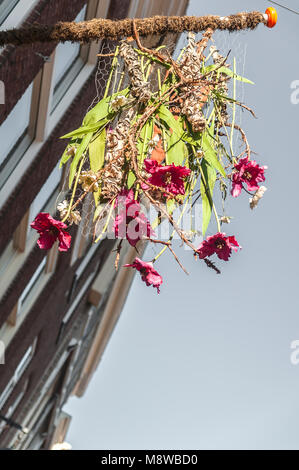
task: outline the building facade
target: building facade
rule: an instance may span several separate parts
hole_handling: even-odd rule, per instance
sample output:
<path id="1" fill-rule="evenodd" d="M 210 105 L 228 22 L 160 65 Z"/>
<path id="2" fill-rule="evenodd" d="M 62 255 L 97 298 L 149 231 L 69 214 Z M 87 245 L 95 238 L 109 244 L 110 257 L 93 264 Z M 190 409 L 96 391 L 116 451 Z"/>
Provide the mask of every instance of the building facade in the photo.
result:
<path id="1" fill-rule="evenodd" d="M 38 44 L 16 47 L 9 46 L 0 51 L 0 78 L 1 82 L 0 123 L 0 341 L 5 353 L 0 368 L 0 448 L 21 449 L 50 449 L 55 443 L 63 441 L 71 418 L 63 410 L 63 406 L 70 394 L 82 395 L 99 361 L 119 316 L 132 280 L 132 270 L 114 270 L 114 240 L 105 240 L 93 246 L 88 232 L 82 229 L 72 228 L 73 246 L 71 252 L 59 253 L 56 245 L 47 253 L 36 246 L 37 236 L 29 224 L 40 211 L 54 213 L 57 201 L 64 190 L 65 173 L 59 169 L 57 164 L 66 144 L 59 137 L 79 126 L 89 106 L 102 96 L 109 71 L 109 61 L 105 59 L 96 60 L 99 49 L 109 50 L 110 45 L 105 41 L 84 45 L 67 43 L 63 44 Z M 151 1 L 141 0 L 5 0 L 0 3 L 0 29 L 6 29 L 28 23 L 52 24 L 61 21 L 80 21 L 97 17 L 105 17 L 113 19 L 151 16 L 155 14 L 182 15 L 188 2 L 172 0 Z M 133 261 L 135 255 L 134 248 L 127 246 L 122 255 L 121 263 Z"/>

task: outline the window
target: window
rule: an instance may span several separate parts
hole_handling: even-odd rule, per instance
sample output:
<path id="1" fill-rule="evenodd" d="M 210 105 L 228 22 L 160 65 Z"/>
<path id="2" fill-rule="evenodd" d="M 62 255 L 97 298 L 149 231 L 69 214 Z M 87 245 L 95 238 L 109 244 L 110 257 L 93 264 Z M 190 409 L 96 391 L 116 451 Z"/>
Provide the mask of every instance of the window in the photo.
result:
<path id="1" fill-rule="evenodd" d="M 105 297 L 105 294 L 109 291 L 109 287 L 117 274 L 114 265 L 115 256 L 115 252 L 113 249 L 106 260 L 104 264 L 101 268 L 99 273 L 93 283 L 90 290 L 88 298 L 89 303 L 98 309 L 99 309 Z M 126 250 L 122 250 L 119 262 L 121 266 L 125 255 Z"/>
<path id="2" fill-rule="evenodd" d="M 49 207 L 51 207 L 51 212 L 55 212 L 56 208 L 53 200 L 51 205 L 50 201 L 57 198 L 59 190 L 59 186 L 61 179 L 62 171 L 59 167 L 59 161 L 50 174 L 46 181 L 37 195 L 33 201 L 30 208 L 30 222 L 32 222 L 35 218 L 38 213 L 43 211 L 44 213 L 46 206 L 50 211 Z"/>
<path id="3" fill-rule="evenodd" d="M 96 244 L 92 244 L 92 245 L 84 258 L 77 269 L 75 273 L 77 280 L 79 279 L 85 270 L 85 269 L 91 260 L 93 256 L 99 245 L 98 243 Z"/>
<path id="4" fill-rule="evenodd" d="M 0 0 L 0 30 L 15 28 L 19 26 L 29 14 L 33 7 L 37 4 L 39 0 Z"/>
<path id="5" fill-rule="evenodd" d="M 32 304 L 44 285 L 43 281 L 46 273 L 45 270 L 47 263 L 47 257 L 45 257 L 36 270 L 20 296 L 15 306 L 11 312 L 7 320 L 7 324 L 11 326 L 16 326 L 20 317 L 23 317 L 23 314 Z"/>
<path id="6" fill-rule="evenodd" d="M 65 328 L 72 316 L 77 307 L 86 293 L 89 286 L 95 274 L 95 269 L 88 277 L 81 289 L 77 295 L 74 301 L 64 316 L 61 323 L 57 338 L 56 343 L 60 343 L 59 342 L 62 337 L 65 330 Z"/>
<path id="7" fill-rule="evenodd" d="M 0 24 L 2 24 L 14 8 L 18 2 L 20 0 L 0 0 Z"/>
<path id="8" fill-rule="evenodd" d="M 62 321 L 62 323 L 67 324 L 73 313 L 79 304 L 86 292 L 88 287 L 90 284 L 95 272 L 92 272 L 88 277 L 81 289 L 79 293 L 77 295 L 73 303 L 65 315 Z"/>
<path id="9" fill-rule="evenodd" d="M 94 314 L 96 311 L 97 310 L 93 307 L 91 307 L 87 313 L 85 322 L 83 325 L 83 330 L 81 335 L 82 341 L 83 343 L 85 340 L 89 335 L 92 329 L 91 327 L 90 329 L 91 321 L 93 318 Z"/>
<path id="10" fill-rule="evenodd" d="M 24 354 L 15 370 L 14 374 L 0 397 L 0 409 L 2 408 L 12 392 L 16 384 L 19 380 L 31 361 L 34 355 L 36 348 L 37 340 L 37 336 L 29 347 Z"/>
<path id="11" fill-rule="evenodd" d="M 10 326 L 15 326 L 17 322 L 18 317 L 20 317 L 28 305 L 32 303 L 32 300 L 36 298 L 40 291 L 41 283 L 43 286 L 42 279 L 45 273 L 45 269 L 47 262 L 47 257 L 44 258 L 36 270 L 28 283 L 19 298 L 7 321 Z"/>
<path id="12" fill-rule="evenodd" d="M 0 139 L 1 143 L 0 154 L 0 188 L 13 170 L 18 162 L 29 146 L 33 139 L 28 133 L 28 129 L 30 122 L 30 114 L 33 84 L 31 84 L 3 123 L 0 127 Z"/>
<path id="13" fill-rule="evenodd" d="M 26 258 L 35 245 L 38 237 L 38 235 L 35 230 L 31 229 L 30 224 L 38 213 L 42 211 L 52 213 L 56 211 L 56 201 L 59 191 L 60 183 L 63 171 L 59 169 L 59 162 L 51 173 L 38 194 L 32 203 L 29 211 L 25 214 L 16 231 L 13 238 L 9 243 L 0 257 L 0 298 L 1 298 L 24 262 Z M 9 325 L 15 325 L 15 308 L 9 320 Z M 53 271 L 55 266 L 55 260 L 51 264 L 52 268 L 47 270 L 47 272 Z M 51 258 L 51 250 L 47 256 Z M 58 251 L 56 245 L 54 250 Z"/>
<path id="14" fill-rule="evenodd" d="M 46 257 L 45 257 L 36 270 L 34 274 L 25 288 L 21 295 L 19 299 L 19 306 L 17 314 L 18 315 L 20 314 L 25 303 L 29 296 L 37 285 L 39 280 L 41 277 L 45 267 L 46 263 Z"/>
<path id="15" fill-rule="evenodd" d="M 55 60 L 52 80 L 53 82 L 53 87 L 52 110 L 53 111 L 63 96 L 70 85 L 80 72 L 84 65 L 84 59 L 82 46 L 78 43 L 64 42 L 66 43 L 61 43 L 56 47 L 55 56 Z M 79 22 L 85 20 L 87 5 L 85 5 L 74 20 L 75 22 Z"/>
<path id="16" fill-rule="evenodd" d="M 11 417 L 23 398 L 28 388 L 29 379 L 26 379 L 24 383 L 21 391 L 10 407 L 8 409 L 5 414 L 6 419 L 7 418 L 11 418 Z M 1 433 L 5 427 L 7 425 L 5 421 L 0 422 L 0 435 Z"/>

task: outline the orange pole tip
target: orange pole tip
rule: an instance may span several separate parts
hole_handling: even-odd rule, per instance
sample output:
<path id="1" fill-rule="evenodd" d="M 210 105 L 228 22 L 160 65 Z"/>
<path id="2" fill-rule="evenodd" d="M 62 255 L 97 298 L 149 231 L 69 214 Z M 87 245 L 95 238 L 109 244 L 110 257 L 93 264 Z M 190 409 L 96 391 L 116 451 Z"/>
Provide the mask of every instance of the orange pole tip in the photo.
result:
<path id="1" fill-rule="evenodd" d="M 278 17 L 276 9 L 273 7 L 268 7 L 265 12 L 265 18 L 267 15 L 267 27 L 272 28 L 276 25 L 277 21 L 277 17 Z"/>

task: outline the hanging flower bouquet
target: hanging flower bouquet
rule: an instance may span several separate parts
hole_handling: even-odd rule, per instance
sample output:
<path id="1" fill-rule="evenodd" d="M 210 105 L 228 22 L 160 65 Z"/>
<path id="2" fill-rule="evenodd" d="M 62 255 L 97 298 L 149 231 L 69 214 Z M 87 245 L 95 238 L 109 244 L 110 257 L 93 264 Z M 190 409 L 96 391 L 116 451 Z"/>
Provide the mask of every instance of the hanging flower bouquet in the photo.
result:
<path id="1" fill-rule="evenodd" d="M 134 248 L 141 239 L 163 246 L 161 250 L 151 262 L 145 262 L 138 258 L 130 266 L 140 272 L 143 281 L 159 290 L 163 280 L 152 265 L 168 249 L 185 271 L 171 245 L 175 234 L 209 267 L 220 272 L 210 257 L 215 254 L 221 259 L 227 261 L 232 251 L 237 251 L 240 247 L 235 237 L 226 235 L 221 229 L 222 224 L 231 221 L 225 212 L 225 202 L 229 186 L 233 197 L 238 197 L 242 190 L 251 193 L 250 207 L 254 208 L 266 189 L 258 185 L 265 180 L 265 166 L 259 166 L 251 157 L 251 150 L 244 131 L 236 122 L 236 108 L 240 107 L 254 115 L 252 110 L 236 99 L 236 80 L 253 83 L 236 74 L 234 60 L 232 68 L 213 44 L 206 53 L 208 43 L 214 31 L 208 29 L 197 43 L 194 34 L 189 33 L 187 45 L 175 62 L 165 46 L 153 50 L 142 46 L 135 27 L 136 48 L 131 39 L 122 40 L 116 49 L 111 64 L 111 69 L 104 96 L 86 115 L 81 127 L 62 137 L 70 140 L 61 159 L 61 166 L 68 162 L 70 197 L 58 205 L 61 221 L 54 220 L 49 214 L 40 213 L 31 225 L 40 235 L 38 242 L 41 249 L 49 249 L 58 238 L 60 251 L 65 251 L 70 247 L 71 237 L 66 231 L 67 224 L 80 223 L 82 202 L 88 194 L 93 193 L 94 205 L 94 242 L 99 241 L 110 229 L 116 238 L 120 239 L 117 249 L 118 258 L 124 237 Z M 201 234 L 204 238 L 213 212 L 218 227 L 216 235 L 206 237 L 198 247 L 191 242 L 196 232 L 192 226 L 187 230 L 180 227 L 182 215 L 200 199 L 202 209 Z M 161 222 L 167 220 L 173 231 L 167 240 L 156 239 L 155 230 Z M 234 131 L 239 133 L 244 149 L 239 155 L 235 155 L 232 147 Z M 222 200 L 222 216 L 218 215 L 214 194 L 217 188 Z M 156 218 L 152 223 L 148 220 L 144 206 L 150 206 L 156 210 Z M 181 213 L 177 220 L 174 215 L 179 207 Z M 233 93 L 229 96 L 229 82 L 231 80 Z M 122 74 L 115 72 L 122 66 Z"/>

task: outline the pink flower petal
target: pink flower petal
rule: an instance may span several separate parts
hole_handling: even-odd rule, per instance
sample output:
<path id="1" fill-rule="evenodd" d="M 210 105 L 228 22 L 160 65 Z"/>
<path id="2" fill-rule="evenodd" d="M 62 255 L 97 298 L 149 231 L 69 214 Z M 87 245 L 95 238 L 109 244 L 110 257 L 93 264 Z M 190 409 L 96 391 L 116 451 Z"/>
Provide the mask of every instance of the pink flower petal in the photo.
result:
<path id="1" fill-rule="evenodd" d="M 224 233 L 219 232 L 214 235 L 209 237 L 201 243 L 197 250 L 199 258 L 203 259 L 212 255 L 215 253 L 219 258 L 223 260 L 228 261 L 232 250 L 237 251 L 240 247 L 234 236 L 228 236 Z"/>
<path id="2" fill-rule="evenodd" d="M 68 250 L 70 248 L 71 244 L 71 236 L 68 232 L 64 231 L 60 231 L 59 236 L 58 234 L 59 246 L 59 251 L 64 252 Z"/>
<path id="3" fill-rule="evenodd" d="M 40 236 L 37 242 L 37 243 L 41 250 L 42 249 L 47 250 L 51 249 L 56 240 L 57 239 L 55 235 L 48 231 L 44 231 Z"/>
<path id="4" fill-rule="evenodd" d="M 38 246 L 42 249 L 50 249 L 53 245 L 58 238 L 59 240 L 59 251 L 66 251 L 70 248 L 71 236 L 63 229 L 68 228 L 66 224 L 53 218 L 50 214 L 46 213 L 39 213 L 31 224 L 31 227 L 36 230 L 37 230 L 40 236 L 38 240 Z"/>

